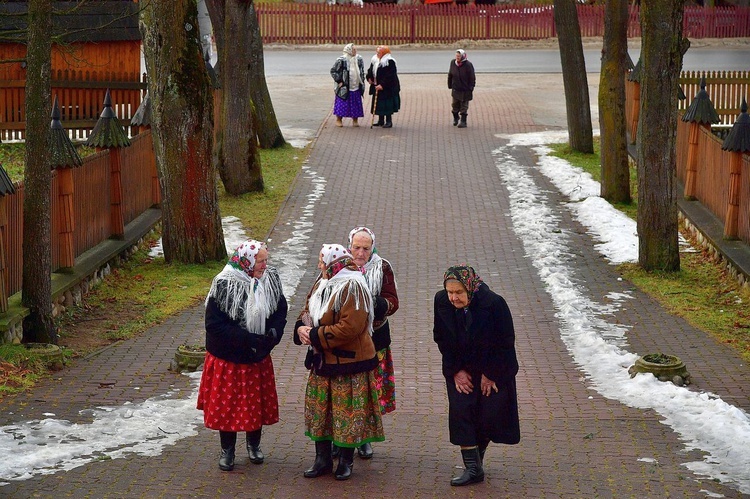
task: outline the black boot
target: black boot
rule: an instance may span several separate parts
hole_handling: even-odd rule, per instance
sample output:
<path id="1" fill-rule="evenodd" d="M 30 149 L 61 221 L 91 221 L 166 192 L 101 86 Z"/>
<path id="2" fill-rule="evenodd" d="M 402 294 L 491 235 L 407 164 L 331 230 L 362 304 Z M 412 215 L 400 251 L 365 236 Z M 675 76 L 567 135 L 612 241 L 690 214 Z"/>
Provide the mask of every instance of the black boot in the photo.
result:
<path id="1" fill-rule="evenodd" d="M 340 455 L 340 451 L 342 449 L 338 446 L 334 444 L 332 446 L 332 452 L 331 454 L 333 459 L 337 459 Z"/>
<path id="2" fill-rule="evenodd" d="M 462 486 L 474 483 L 482 482 L 484 479 L 484 474 L 478 448 L 475 447 L 471 449 L 462 449 L 461 452 L 465 468 L 464 472 L 460 477 L 456 477 L 451 480 L 451 486 Z"/>
<path id="3" fill-rule="evenodd" d="M 378 115 L 378 121 L 374 123 L 373 122 L 373 126 L 376 126 L 380 127 L 384 125 L 384 119 L 383 115 Z"/>
<path id="4" fill-rule="evenodd" d="M 236 436 L 236 432 L 230 432 L 220 431 L 221 451 L 219 462 L 219 468 L 223 471 L 232 471 L 234 467 L 235 452 Z"/>
<path id="5" fill-rule="evenodd" d="M 331 455 L 331 441 L 321 441 L 319 442 L 315 442 L 316 456 L 315 460 L 311 468 L 310 468 L 303 473 L 306 478 L 315 478 L 332 472 L 333 468 L 333 463 Z"/>
<path id="6" fill-rule="evenodd" d="M 459 113 L 457 112 L 452 112 L 453 118 L 453 126 L 457 126 L 459 122 Z"/>
<path id="7" fill-rule="evenodd" d="M 460 123 L 456 126 L 459 128 L 466 128 L 467 126 L 467 121 L 466 123 L 467 117 L 467 113 L 461 113 Z"/>
<path id="8" fill-rule="evenodd" d="M 359 457 L 363 459 L 371 459 L 373 456 L 373 451 L 372 447 L 370 443 L 365 443 L 358 447 L 357 450 Z"/>
<path id="9" fill-rule="evenodd" d="M 485 454 L 489 444 L 490 440 L 483 440 L 478 446 L 479 455 L 480 459 L 480 463 L 483 467 L 483 462 Z"/>
<path id="10" fill-rule="evenodd" d="M 255 431 L 247 433 L 246 437 L 247 449 L 249 457 L 250 462 L 254 464 L 262 464 L 264 461 L 264 455 L 260 448 L 260 444 L 262 429 L 260 429 Z"/>
<path id="11" fill-rule="evenodd" d="M 339 462 L 337 468 L 335 472 L 335 480 L 348 480 L 351 476 L 353 465 L 354 448 L 341 448 Z"/>
<path id="12" fill-rule="evenodd" d="M 386 115 L 386 120 L 385 124 L 382 125 L 384 129 L 385 128 L 391 128 L 392 126 L 392 115 Z"/>

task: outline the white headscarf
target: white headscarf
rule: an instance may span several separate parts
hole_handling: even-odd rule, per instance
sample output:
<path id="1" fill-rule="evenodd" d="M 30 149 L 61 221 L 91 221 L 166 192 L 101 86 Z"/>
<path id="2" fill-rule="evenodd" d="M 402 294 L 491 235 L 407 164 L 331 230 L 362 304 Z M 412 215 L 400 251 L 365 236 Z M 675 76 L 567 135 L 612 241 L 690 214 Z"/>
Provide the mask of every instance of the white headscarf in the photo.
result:
<path id="1" fill-rule="evenodd" d="M 353 55 L 354 49 L 355 47 L 353 43 L 348 43 L 343 49 L 343 56 L 346 60 L 349 74 L 349 89 L 352 90 L 358 89 L 362 81 L 360 74 L 358 60 L 361 56 L 357 55 Z"/>
<path id="2" fill-rule="evenodd" d="M 350 250 L 353 243 L 353 237 L 360 232 L 366 233 L 372 239 L 372 253 L 369 259 L 364 266 L 365 278 L 368 284 L 371 293 L 373 297 L 379 296 L 382 288 L 383 280 L 383 262 L 389 263 L 377 254 L 375 246 L 375 233 L 367 227 L 361 226 L 353 229 L 349 232 L 348 243 Z M 396 284 L 394 279 L 394 286 Z"/>
<path id="3" fill-rule="evenodd" d="M 260 279 L 252 277 L 256 256 L 261 249 L 265 249 L 265 244 L 255 240 L 250 240 L 241 244 L 230 257 L 226 266 L 213 280 L 205 302 L 206 306 L 211 297 L 215 300 L 219 308 L 231 318 L 243 325 L 248 332 L 254 334 L 265 334 L 265 320 L 276 311 L 282 292 L 282 286 L 277 270 L 268 266 Z"/>
<path id="4" fill-rule="evenodd" d="M 315 289 L 310 296 L 308 304 L 308 310 L 314 326 L 319 326 L 321 318 L 332 305 L 335 311 L 340 310 L 342 305 L 350 297 L 354 299 L 354 306 L 358 311 L 361 307 L 368 312 L 369 318 L 368 330 L 372 335 L 372 324 L 374 317 L 373 299 L 364 276 L 361 272 L 345 267 L 335 270 L 337 264 L 345 265 L 347 260 L 351 261 L 352 257 L 350 251 L 339 244 L 323 244 L 320 254 L 326 267 L 334 272 L 330 279 L 326 278 L 326 272 L 321 276 Z"/>

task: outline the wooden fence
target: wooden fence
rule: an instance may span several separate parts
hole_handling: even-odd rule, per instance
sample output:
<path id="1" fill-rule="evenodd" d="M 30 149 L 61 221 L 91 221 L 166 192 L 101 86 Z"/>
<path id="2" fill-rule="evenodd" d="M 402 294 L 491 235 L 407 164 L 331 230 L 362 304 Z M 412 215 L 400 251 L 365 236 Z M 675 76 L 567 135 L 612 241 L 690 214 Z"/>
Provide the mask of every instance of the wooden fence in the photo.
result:
<path id="1" fill-rule="evenodd" d="M 679 82 L 687 99 L 678 102 L 679 109 L 683 111 L 687 110 L 700 88 L 701 77 L 706 79 L 706 90 L 721 120 L 720 125 L 731 126 L 735 121 L 739 113 L 742 99 L 750 97 L 750 71 L 690 71 L 681 73 Z"/>
<path id="2" fill-rule="evenodd" d="M 552 6 L 514 5 L 455 5 L 451 4 L 423 5 L 366 4 L 362 7 L 351 5 L 265 3 L 255 5 L 264 43 L 309 44 L 340 44 L 352 42 L 362 44 L 450 43 L 467 39 L 484 40 L 507 39 L 540 39 L 556 37 Z M 701 7 L 686 7 L 684 13 L 684 35 L 689 38 L 750 37 L 750 7 L 705 8 Z M 604 5 L 577 5 L 581 34 L 585 37 L 602 37 L 604 30 Z M 628 37 L 640 37 L 639 7 L 630 6 Z"/>
<path id="3" fill-rule="evenodd" d="M 84 165 L 73 170 L 75 227 L 73 238 L 75 258 L 112 236 L 110 215 L 111 211 L 110 151 L 102 151 L 84 159 Z M 131 146 L 120 150 L 121 155 L 123 219 L 126 225 L 157 202 L 152 196 L 152 179 L 157 174 L 151 132 L 147 130 L 131 140 Z M 16 193 L 5 197 L 9 223 L 4 229 L 4 238 L 7 274 L 6 291 L 9 296 L 21 290 L 23 259 L 22 251 L 24 187 L 22 183 L 17 186 Z M 51 235 L 52 271 L 60 269 L 59 235 L 60 227 L 59 214 L 62 210 L 58 198 L 58 179 L 55 171 L 53 175 L 51 190 Z"/>
<path id="4" fill-rule="evenodd" d="M 73 140 L 84 140 L 100 116 L 106 92 L 109 88 L 115 113 L 129 132 L 130 120 L 137 110 L 146 87 L 145 77 L 135 72 L 121 72 L 84 70 L 61 70 L 52 75 L 52 99 L 57 96 L 60 103 L 61 119 Z M 0 140 L 22 140 L 25 136 L 25 80 L 0 80 Z"/>

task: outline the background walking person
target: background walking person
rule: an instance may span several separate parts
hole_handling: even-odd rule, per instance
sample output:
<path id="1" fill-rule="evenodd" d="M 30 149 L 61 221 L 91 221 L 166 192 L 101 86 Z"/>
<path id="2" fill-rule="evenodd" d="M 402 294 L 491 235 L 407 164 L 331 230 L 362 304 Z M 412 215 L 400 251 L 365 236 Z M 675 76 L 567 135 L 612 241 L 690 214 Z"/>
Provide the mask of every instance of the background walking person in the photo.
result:
<path id="1" fill-rule="evenodd" d="M 336 126 L 343 127 L 342 118 L 352 118 L 354 127 L 359 126 L 358 119 L 364 116 L 363 104 L 364 80 L 364 63 L 362 57 L 357 54 L 357 48 L 351 42 L 343 48 L 343 55 L 337 58 L 330 71 L 332 77 L 336 84 L 335 89 L 335 100 L 333 113 L 336 117 Z"/>
<path id="2" fill-rule="evenodd" d="M 469 265 L 451 266 L 444 274 L 444 288 L 434 296 L 434 339 L 442 355 L 442 371 L 446 381 L 449 406 L 449 431 L 451 444 L 460 446 L 465 469 L 461 476 L 452 479 L 451 485 L 458 486 L 484 481 L 483 458 L 489 442 L 516 444 L 520 441 L 520 432 L 515 377 L 519 369 L 514 345 L 515 337 L 512 316 L 504 299 L 489 289 Z"/>
<path id="3" fill-rule="evenodd" d="M 287 303 L 282 291 L 281 280 L 275 268 L 267 267 L 268 253 L 264 244 L 254 239 L 240 245 L 230 258 L 226 266 L 213 280 L 206 302 L 205 324 L 206 332 L 206 353 L 196 408 L 204 411 L 204 423 L 207 428 L 219 430 L 221 445 L 219 468 L 223 471 L 231 471 L 234 467 L 237 431 L 245 431 L 248 454 L 252 463 L 260 464 L 265 460 L 260 445 L 262 427 L 279 422 L 278 400 L 273 365 L 269 352 L 280 342 L 286 322 Z"/>
<path id="4" fill-rule="evenodd" d="M 367 80 L 370 84 L 369 94 L 374 96 L 377 90 L 377 99 L 374 100 L 371 112 L 378 115 L 378 121 L 373 125 L 388 128 L 392 128 L 392 115 L 400 110 L 400 83 L 397 72 L 396 60 L 392 58 L 389 47 L 385 46 L 378 46 L 367 73 Z"/>
<path id="5" fill-rule="evenodd" d="M 469 103 L 473 98 L 473 91 L 475 87 L 475 71 L 472 63 L 467 58 L 466 52 L 462 49 L 458 49 L 455 55 L 455 59 L 451 61 L 448 76 L 448 88 L 451 89 L 452 105 L 453 125 L 459 128 L 463 128 L 467 127 L 467 118 Z"/>

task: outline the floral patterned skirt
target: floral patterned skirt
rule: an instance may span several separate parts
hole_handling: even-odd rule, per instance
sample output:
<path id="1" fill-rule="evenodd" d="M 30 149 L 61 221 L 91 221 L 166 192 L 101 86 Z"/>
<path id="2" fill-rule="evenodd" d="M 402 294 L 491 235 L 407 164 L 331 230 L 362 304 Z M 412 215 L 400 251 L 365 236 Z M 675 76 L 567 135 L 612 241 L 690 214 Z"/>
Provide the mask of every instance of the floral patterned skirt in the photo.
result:
<path id="1" fill-rule="evenodd" d="M 385 440 L 374 372 L 370 371 L 351 375 L 331 376 L 320 376 L 311 371 L 308 380 L 305 397 L 305 434 L 314 441 L 331 441 L 339 447 L 357 447 L 365 443 Z"/>
<path id="2" fill-rule="evenodd" d="M 344 100 L 335 95 L 335 99 L 333 113 L 335 116 L 349 118 L 360 118 L 364 116 L 363 104 L 362 99 L 362 95 L 359 89 L 354 90 L 350 90 L 348 98 Z"/>
<path id="3" fill-rule="evenodd" d="M 395 379 L 392 354 L 389 346 L 377 352 L 379 362 L 374 374 L 379 392 L 379 402 L 381 414 L 386 414 L 392 412 L 396 409 L 396 402 Z"/>
<path id="4" fill-rule="evenodd" d="M 204 411 L 204 426 L 212 429 L 233 432 L 258 430 L 264 425 L 271 425 L 279 422 L 279 411 L 273 364 L 270 356 L 255 364 L 238 364 L 222 360 L 206 352 L 206 354 L 197 401 L 197 409 Z"/>

